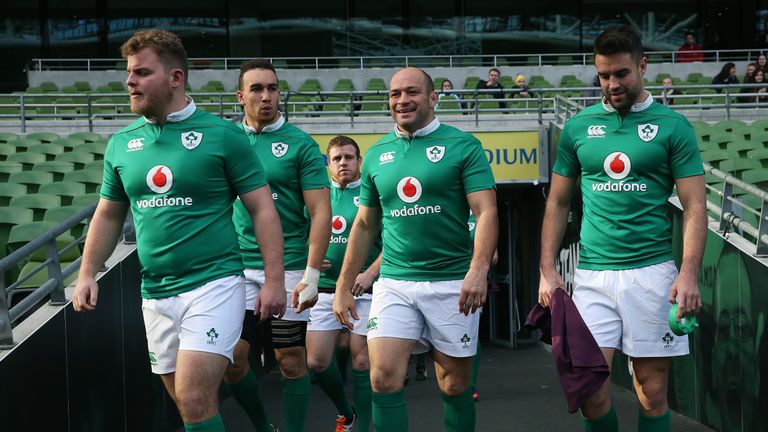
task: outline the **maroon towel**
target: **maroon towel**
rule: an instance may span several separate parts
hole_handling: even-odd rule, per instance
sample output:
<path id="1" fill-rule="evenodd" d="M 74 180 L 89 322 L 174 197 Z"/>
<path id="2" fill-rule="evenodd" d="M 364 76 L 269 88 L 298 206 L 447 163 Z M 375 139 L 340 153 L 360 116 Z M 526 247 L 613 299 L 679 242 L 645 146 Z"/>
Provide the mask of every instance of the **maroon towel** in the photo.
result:
<path id="1" fill-rule="evenodd" d="M 526 325 L 542 330 L 540 341 L 551 344 L 557 372 L 567 400 L 569 413 L 574 413 L 588 399 L 594 395 L 609 375 L 609 368 L 600 349 L 571 299 L 563 289 L 557 289 L 551 299 L 551 310 L 537 304 L 528 315 Z"/>

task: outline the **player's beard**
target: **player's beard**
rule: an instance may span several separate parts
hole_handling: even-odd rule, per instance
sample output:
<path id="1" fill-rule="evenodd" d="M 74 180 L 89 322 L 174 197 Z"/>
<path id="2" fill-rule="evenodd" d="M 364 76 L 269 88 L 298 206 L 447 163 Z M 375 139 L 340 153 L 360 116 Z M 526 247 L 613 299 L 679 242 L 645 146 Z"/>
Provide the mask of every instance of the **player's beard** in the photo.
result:
<path id="1" fill-rule="evenodd" d="M 135 114 L 142 115 L 148 118 L 155 119 L 159 118 L 168 106 L 172 103 L 173 97 L 173 91 L 170 86 L 163 92 L 158 91 L 157 93 L 143 93 L 144 99 L 141 103 L 134 104 L 132 100 L 131 109 Z"/>
<path id="2" fill-rule="evenodd" d="M 626 88 L 625 90 L 624 97 L 622 101 L 618 103 L 613 101 L 610 94 L 606 94 L 603 90 L 603 95 L 610 105 L 617 111 L 621 113 L 625 113 L 629 111 L 634 103 L 635 103 L 642 92 L 644 88 L 639 87 L 637 88 Z"/>

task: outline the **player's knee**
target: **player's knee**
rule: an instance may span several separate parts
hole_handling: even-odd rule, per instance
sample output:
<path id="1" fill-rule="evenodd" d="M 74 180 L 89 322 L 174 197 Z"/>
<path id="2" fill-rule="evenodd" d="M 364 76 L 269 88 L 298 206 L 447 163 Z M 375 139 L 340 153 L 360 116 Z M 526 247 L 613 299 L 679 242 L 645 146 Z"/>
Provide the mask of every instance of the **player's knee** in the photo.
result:
<path id="1" fill-rule="evenodd" d="M 587 418 L 592 419 L 600 417 L 607 412 L 611 405 L 610 396 L 610 385 L 604 385 L 581 406 L 582 415 Z M 608 378 L 607 382 L 611 382 Z"/>
<path id="2" fill-rule="evenodd" d="M 455 377 L 447 376 L 439 380 L 439 386 L 442 393 L 449 396 L 456 396 L 462 394 L 469 386 L 468 380 L 461 379 L 460 377 Z"/>
<path id="3" fill-rule="evenodd" d="M 394 374 L 379 370 L 373 369 L 370 374 L 372 391 L 378 393 L 390 393 L 398 391 L 402 389 L 404 381 L 402 377 L 395 378 Z"/>
<path id="4" fill-rule="evenodd" d="M 284 355 L 279 360 L 279 365 L 282 375 L 287 379 L 295 379 L 304 375 L 307 371 L 306 360 L 302 357 L 291 355 Z"/>
<path id="5" fill-rule="evenodd" d="M 248 366 L 247 362 L 243 364 L 241 363 L 235 362 L 227 368 L 224 379 L 228 383 L 236 383 L 243 379 L 246 375 L 248 371 Z"/>
<path id="6" fill-rule="evenodd" d="M 321 356 L 311 356 L 313 355 L 307 357 L 307 367 L 314 373 L 319 373 L 325 371 L 329 367 L 330 363 L 330 358 L 324 358 Z"/>
<path id="7" fill-rule="evenodd" d="M 217 396 L 200 391 L 189 391 L 182 394 L 177 394 L 177 404 L 184 423 L 198 423 L 206 420 L 214 416 L 218 412 Z"/>
<path id="8" fill-rule="evenodd" d="M 367 353 L 356 353 L 352 358 L 352 368 L 356 370 L 366 370 L 370 368 L 370 364 L 369 359 Z"/>

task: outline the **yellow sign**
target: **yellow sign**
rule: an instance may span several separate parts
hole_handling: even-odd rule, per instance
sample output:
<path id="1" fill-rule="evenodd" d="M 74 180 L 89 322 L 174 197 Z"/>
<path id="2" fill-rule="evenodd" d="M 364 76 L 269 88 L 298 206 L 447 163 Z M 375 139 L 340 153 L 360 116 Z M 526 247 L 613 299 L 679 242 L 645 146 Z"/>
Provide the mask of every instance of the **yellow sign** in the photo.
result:
<path id="1" fill-rule="evenodd" d="M 476 132 L 472 134 L 480 140 L 484 148 L 486 157 L 492 169 L 496 181 L 501 183 L 510 181 L 529 180 L 534 181 L 539 179 L 539 170 L 540 156 L 538 148 L 538 131 L 527 131 L 525 132 Z M 364 158 L 366 152 L 382 135 L 378 134 L 346 134 L 356 141 Z M 319 144 L 324 155 L 328 142 L 336 135 L 326 134 L 312 134 L 313 137 Z"/>

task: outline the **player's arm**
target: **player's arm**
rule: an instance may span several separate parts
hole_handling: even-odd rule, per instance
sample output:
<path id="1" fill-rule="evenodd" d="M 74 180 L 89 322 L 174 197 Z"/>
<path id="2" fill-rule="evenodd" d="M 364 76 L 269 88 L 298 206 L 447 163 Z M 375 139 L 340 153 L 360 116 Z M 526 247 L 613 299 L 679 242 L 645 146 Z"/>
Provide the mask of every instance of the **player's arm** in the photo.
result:
<path id="1" fill-rule="evenodd" d="M 85 246 L 76 286 L 72 295 L 72 303 L 75 311 L 91 311 L 95 309 L 98 297 L 98 287 L 95 277 L 99 270 L 113 251 L 120 237 L 128 209 L 128 202 L 114 201 L 101 198 L 91 221 L 86 239 Z"/>
<path id="2" fill-rule="evenodd" d="M 317 285 L 323 260 L 327 251 L 331 232 L 331 218 L 330 193 L 328 188 L 303 190 L 303 198 L 310 217 L 309 245 L 307 265 L 304 276 L 293 290 L 292 299 L 292 304 L 295 308 L 297 313 L 313 306 L 317 299 Z"/>
<path id="3" fill-rule="evenodd" d="M 485 303 L 487 291 L 487 276 L 496 248 L 498 237 L 498 220 L 495 189 L 486 189 L 467 194 L 466 199 L 476 219 L 475 236 L 472 258 L 469 269 L 464 279 L 459 300 L 459 311 L 467 315 L 474 312 Z"/>
<path id="4" fill-rule="evenodd" d="M 678 303 L 678 320 L 685 315 L 690 315 L 699 311 L 702 306 L 698 283 L 698 277 L 707 234 L 707 223 L 704 179 L 703 175 L 675 179 L 677 194 L 683 207 L 683 257 L 679 275 L 671 287 L 669 299 L 671 303 Z"/>
<path id="5" fill-rule="evenodd" d="M 380 253 L 374 262 L 363 272 L 356 277 L 351 292 L 355 297 L 360 296 L 366 292 L 373 284 L 380 274 L 380 269 L 383 253 Z"/>
<path id="6" fill-rule="evenodd" d="M 349 319 L 350 314 L 355 320 L 359 319 L 354 306 L 354 300 L 351 289 L 375 242 L 380 233 L 381 207 L 368 207 L 361 204 L 350 232 L 348 243 L 339 277 L 337 281 L 333 307 L 336 320 L 352 330 L 353 325 Z"/>
<path id="7" fill-rule="evenodd" d="M 559 288 L 564 289 L 565 283 L 556 270 L 555 262 L 566 228 L 571 199 L 576 183 L 576 179 L 552 173 L 549 195 L 546 204 L 544 217 L 542 225 L 541 244 L 539 296 L 538 302 L 545 307 L 549 307 L 550 299 L 555 290 Z"/>
<path id="8" fill-rule="evenodd" d="M 286 300 L 284 282 L 284 241 L 279 216 L 274 205 L 269 186 L 266 185 L 240 195 L 241 202 L 249 213 L 253 223 L 256 240 L 263 257 L 265 274 L 265 282 L 258 294 L 254 314 L 260 315 L 260 320 L 265 320 L 272 316 L 282 317 L 286 307 Z"/>

